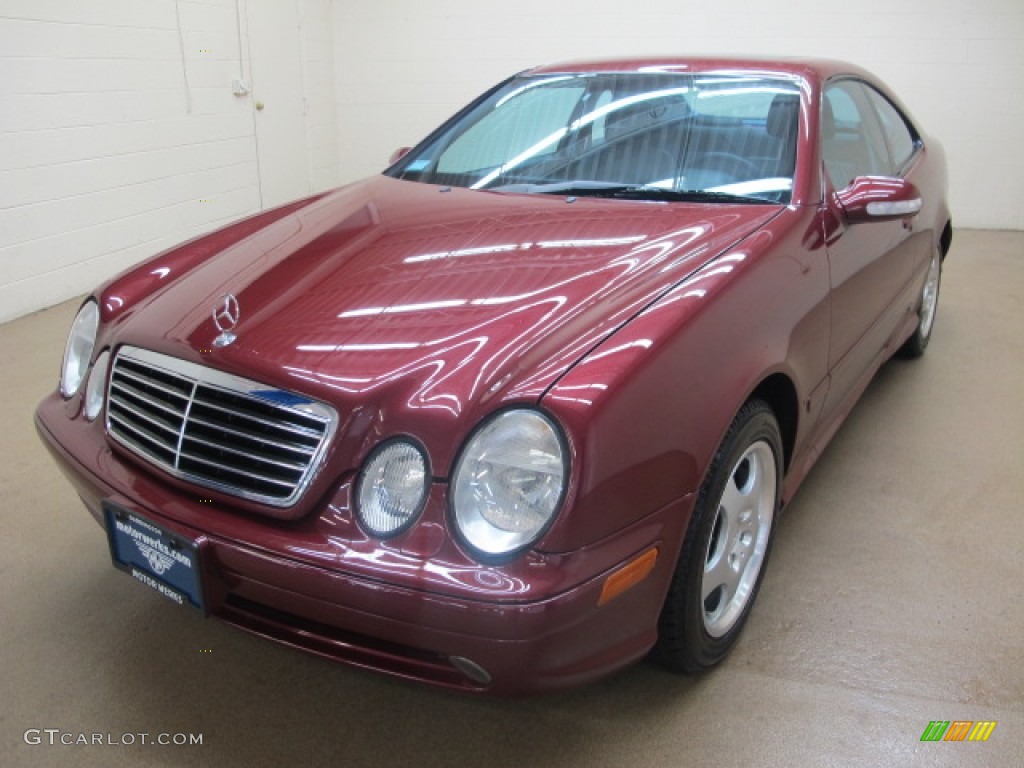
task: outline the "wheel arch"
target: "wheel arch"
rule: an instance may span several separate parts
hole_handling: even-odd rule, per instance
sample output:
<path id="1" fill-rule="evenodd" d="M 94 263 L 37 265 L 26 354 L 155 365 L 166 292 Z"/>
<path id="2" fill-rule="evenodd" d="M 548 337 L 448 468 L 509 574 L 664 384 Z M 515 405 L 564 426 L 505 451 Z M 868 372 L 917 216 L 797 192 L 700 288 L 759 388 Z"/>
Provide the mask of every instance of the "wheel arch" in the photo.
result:
<path id="1" fill-rule="evenodd" d="M 953 237 L 953 230 L 951 220 L 947 220 L 939 239 L 939 245 L 942 259 L 944 260 L 950 249 Z"/>
<path id="2" fill-rule="evenodd" d="M 746 400 L 760 399 L 765 402 L 773 412 L 778 423 L 783 443 L 783 473 L 788 471 L 793 456 L 799 420 L 799 402 L 795 386 L 790 378 L 785 373 L 773 373 L 761 381 Z"/>

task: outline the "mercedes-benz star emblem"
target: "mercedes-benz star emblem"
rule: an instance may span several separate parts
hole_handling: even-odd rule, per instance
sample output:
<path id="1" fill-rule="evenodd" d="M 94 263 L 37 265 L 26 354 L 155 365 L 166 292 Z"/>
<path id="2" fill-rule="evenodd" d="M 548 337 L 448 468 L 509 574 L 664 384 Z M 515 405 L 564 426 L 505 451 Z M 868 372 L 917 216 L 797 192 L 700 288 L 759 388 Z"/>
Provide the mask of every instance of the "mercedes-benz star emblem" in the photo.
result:
<path id="1" fill-rule="evenodd" d="M 234 295 L 229 293 L 221 296 L 212 314 L 215 325 L 221 334 L 215 338 L 213 343 L 216 348 L 225 347 L 233 343 L 237 337 L 232 331 L 236 327 L 240 317 L 239 303 Z"/>

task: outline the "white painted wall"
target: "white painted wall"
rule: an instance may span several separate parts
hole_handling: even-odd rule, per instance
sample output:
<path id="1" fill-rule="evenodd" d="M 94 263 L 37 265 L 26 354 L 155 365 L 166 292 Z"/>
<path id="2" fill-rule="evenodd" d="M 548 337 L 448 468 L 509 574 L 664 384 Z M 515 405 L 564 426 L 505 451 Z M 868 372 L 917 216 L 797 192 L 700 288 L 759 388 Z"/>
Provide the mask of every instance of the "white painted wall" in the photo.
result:
<path id="1" fill-rule="evenodd" d="M 810 56 L 846 59 L 874 71 L 897 92 L 926 130 L 941 139 L 949 156 L 954 224 L 965 227 L 1024 229 L 1024 5 L 1021 0 L 790 0 L 781 3 L 762 0 L 645 0 L 636 3 L 619 0 L 389 0 L 377 3 L 334 0 L 339 124 L 342 135 L 341 177 L 346 181 L 380 171 L 394 148 L 415 143 L 477 94 L 505 77 L 533 65 L 570 59 L 643 54 L 721 53 Z"/>
<path id="2" fill-rule="evenodd" d="M 251 98 L 231 95 L 232 79 L 251 73 L 245 15 L 247 2 L 297 2 L 301 21 L 303 81 L 311 192 L 336 185 L 338 180 L 337 110 L 334 103 L 333 0 L 0 0 L 0 322 L 85 292 L 107 277 L 173 244 L 260 209 L 259 173 Z"/>

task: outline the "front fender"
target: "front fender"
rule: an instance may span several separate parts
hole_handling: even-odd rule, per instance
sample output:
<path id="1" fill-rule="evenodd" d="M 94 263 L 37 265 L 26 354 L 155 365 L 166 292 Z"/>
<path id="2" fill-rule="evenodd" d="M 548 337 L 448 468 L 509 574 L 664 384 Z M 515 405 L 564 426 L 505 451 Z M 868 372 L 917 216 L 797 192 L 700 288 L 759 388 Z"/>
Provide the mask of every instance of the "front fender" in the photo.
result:
<path id="1" fill-rule="evenodd" d="M 769 226 L 702 268 L 588 354 L 547 392 L 541 401 L 564 423 L 575 451 L 572 505 L 537 546 L 544 551 L 569 551 L 598 540 L 689 493 L 696 493 L 722 438 L 742 404 L 767 376 L 781 372 L 792 381 L 802 405 L 810 405 L 810 394 L 826 376 L 829 325 L 828 266 L 824 250 L 807 233 L 821 226 L 813 209 L 792 208 Z M 812 426 L 810 418 L 798 419 L 795 432 L 796 451 Z"/>

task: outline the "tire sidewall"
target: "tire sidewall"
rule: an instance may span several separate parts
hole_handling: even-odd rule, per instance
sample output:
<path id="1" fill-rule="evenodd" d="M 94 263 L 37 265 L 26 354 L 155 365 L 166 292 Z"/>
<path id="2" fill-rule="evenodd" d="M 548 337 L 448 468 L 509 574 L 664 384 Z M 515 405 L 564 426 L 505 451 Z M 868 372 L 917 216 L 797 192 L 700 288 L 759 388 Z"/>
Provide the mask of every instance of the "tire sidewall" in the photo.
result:
<path id="1" fill-rule="evenodd" d="M 686 643 L 698 665 L 702 667 L 710 666 L 721 660 L 736 642 L 756 599 L 766 568 L 773 543 L 778 513 L 782 476 L 782 449 L 779 428 L 772 412 L 764 403 L 753 401 L 742 409 L 717 454 L 699 493 L 685 541 L 680 575 L 684 581 L 683 598 L 684 628 Z M 734 467 L 747 449 L 758 441 L 765 441 L 771 449 L 775 464 L 776 477 L 772 521 L 760 569 L 745 606 L 731 629 L 720 637 L 712 637 L 705 629 L 701 594 L 704 568 L 719 504 Z"/>
<path id="2" fill-rule="evenodd" d="M 941 295 L 942 277 L 942 260 L 941 253 L 937 253 L 933 256 L 939 260 L 938 273 L 936 280 L 935 289 L 934 305 L 932 309 L 932 317 L 926 333 L 923 333 L 920 320 L 917 330 L 918 345 L 922 351 L 927 347 L 935 327 L 935 323 L 937 319 L 939 303 Z M 921 294 L 921 306 L 923 307 L 925 289 L 923 286 Z M 931 263 L 929 263 L 929 270 L 931 267 Z M 928 279 L 926 275 L 926 286 Z"/>
<path id="3" fill-rule="evenodd" d="M 925 334 L 922 329 L 923 319 L 920 314 L 924 304 L 924 293 L 927 287 L 928 272 L 925 276 L 925 281 L 919 293 L 918 310 L 918 323 L 912 334 L 898 351 L 900 356 L 906 358 L 916 358 L 922 356 L 930 341 L 936 323 L 941 292 L 943 265 L 943 255 L 937 247 L 933 257 L 939 259 L 939 270 L 935 288 L 936 294 L 932 320 Z M 929 261 L 929 271 L 931 266 L 931 261 Z"/>

